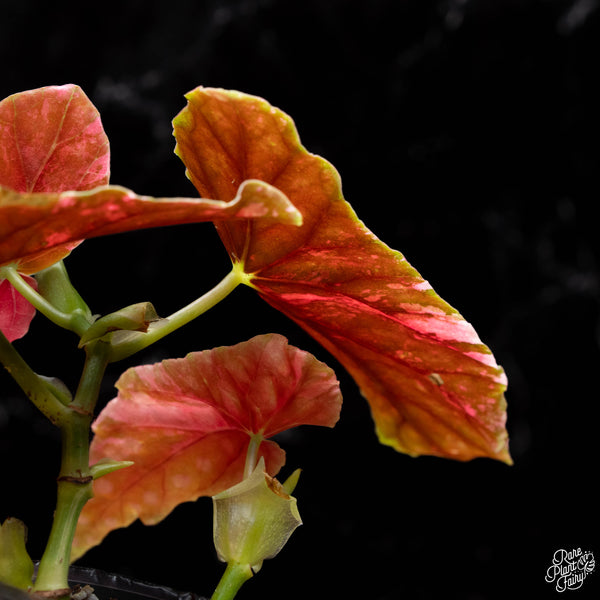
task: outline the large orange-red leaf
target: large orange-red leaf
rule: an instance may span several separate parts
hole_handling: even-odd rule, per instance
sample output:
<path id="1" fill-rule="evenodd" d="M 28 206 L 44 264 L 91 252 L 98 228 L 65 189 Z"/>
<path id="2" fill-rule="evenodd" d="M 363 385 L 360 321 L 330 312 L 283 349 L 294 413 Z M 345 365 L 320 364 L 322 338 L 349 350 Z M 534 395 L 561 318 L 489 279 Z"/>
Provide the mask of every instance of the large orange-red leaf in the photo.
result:
<path id="1" fill-rule="evenodd" d="M 10 96 L 0 102 L 0 185 L 18 192 L 29 193 L 75 191 L 89 190 L 108 183 L 110 166 L 109 141 L 104 131 L 98 111 L 78 86 L 70 84 L 62 86 L 50 86 L 18 93 Z M 68 255 L 81 240 L 75 240 L 69 244 L 53 247 L 51 252 L 44 252 L 29 258 L 29 264 L 23 268 L 23 272 L 31 273 L 49 266 Z M 2 215 L 1 221 L 11 217 Z"/>
<path id="2" fill-rule="evenodd" d="M 279 188 L 302 213 L 304 225 L 297 229 L 274 223 L 218 223 L 217 228 L 233 260 L 242 262 L 252 284 L 266 301 L 296 321 L 337 357 L 352 375 L 370 403 L 380 441 L 410 455 L 433 455 L 464 460 L 484 455 L 510 463 L 505 426 L 505 374 L 469 323 L 440 297 L 399 252 L 390 249 L 360 222 L 343 197 L 338 173 L 331 164 L 303 149 L 292 119 L 260 98 L 225 90 L 198 88 L 187 95 L 188 105 L 174 120 L 176 151 L 187 167 L 187 174 L 202 195 L 225 199 L 232 197 L 238 182 L 253 176 Z"/>
<path id="3" fill-rule="evenodd" d="M 275 188 L 263 182 L 252 180 L 241 183 L 237 196 L 228 202 L 202 199 L 178 198 L 157 199 L 138 195 L 127 189 L 116 186 L 105 186 L 82 192 L 46 193 L 22 194 L 0 186 L 0 266 L 9 263 L 19 263 L 20 272 L 31 272 L 39 268 L 39 256 L 83 239 L 151 227 L 227 219 L 267 218 L 267 220 L 299 224 L 301 220 L 300 214 L 283 194 Z"/>
<path id="4" fill-rule="evenodd" d="M 27 333 L 30 324 L 35 314 L 35 308 L 12 286 L 8 280 L 0 280 L 0 329 L 7 339 L 11 342 L 22 337 Z M 32 277 L 25 276 L 28 284 L 36 289 L 36 282 Z"/>
<path id="5" fill-rule="evenodd" d="M 332 427 L 337 421 L 341 405 L 339 385 L 332 370 L 310 354 L 290 346 L 281 335 L 267 334 L 233 346 L 193 353 L 182 359 L 174 359 L 130 369 L 123 374 L 117 383 L 119 394 L 101 413 L 93 427 L 95 434 L 91 448 L 91 463 L 105 458 L 134 461 L 134 465 L 104 476 L 94 482 L 94 498 L 86 504 L 79 522 L 72 557 L 76 558 L 101 541 L 111 530 L 128 525 L 139 517 L 146 525 L 160 521 L 179 503 L 215 494 L 239 482 L 242 478 L 247 448 L 252 434 L 267 438 L 302 423 Z M 269 473 L 274 475 L 285 462 L 283 450 L 274 442 L 263 440 L 258 453 L 264 456 Z"/>

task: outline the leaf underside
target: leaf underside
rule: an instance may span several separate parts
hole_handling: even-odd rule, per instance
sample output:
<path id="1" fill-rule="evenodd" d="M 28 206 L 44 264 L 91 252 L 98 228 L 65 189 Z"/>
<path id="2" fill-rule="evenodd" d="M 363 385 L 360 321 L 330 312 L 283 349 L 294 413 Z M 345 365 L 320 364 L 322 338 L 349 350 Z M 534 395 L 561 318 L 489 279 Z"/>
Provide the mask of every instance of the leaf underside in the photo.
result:
<path id="1" fill-rule="evenodd" d="M 6 188 L 0 188 L 0 264 L 18 263 L 20 272 L 34 272 L 56 262 L 53 250 L 75 245 L 84 239 L 152 227 L 230 219 L 264 218 L 270 221 L 281 221 L 295 224 L 301 222 L 300 215 L 280 191 L 261 182 L 245 180 L 240 187 L 236 196 L 228 202 L 193 198 L 154 198 L 137 195 L 130 190 L 117 186 L 103 186 L 89 191 L 35 194 L 22 194 Z M 40 257 L 49 257 L 41 264 Z"/>

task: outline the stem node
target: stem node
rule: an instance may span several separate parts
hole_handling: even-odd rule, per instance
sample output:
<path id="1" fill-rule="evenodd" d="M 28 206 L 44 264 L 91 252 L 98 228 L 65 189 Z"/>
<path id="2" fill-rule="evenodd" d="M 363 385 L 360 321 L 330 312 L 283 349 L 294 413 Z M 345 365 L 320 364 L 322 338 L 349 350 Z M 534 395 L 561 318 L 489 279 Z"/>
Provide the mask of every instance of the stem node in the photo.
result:
<path id="1" fill-rule="evenodd" d="M 87 476 L 74 476 L 64 475 L 58 477 L 57 480 L 59 482 L 63 481 L 68 482 L 75 484 L 84 485 L 89 483 L 93 481 L 93 477 L 91 475 Z"/>

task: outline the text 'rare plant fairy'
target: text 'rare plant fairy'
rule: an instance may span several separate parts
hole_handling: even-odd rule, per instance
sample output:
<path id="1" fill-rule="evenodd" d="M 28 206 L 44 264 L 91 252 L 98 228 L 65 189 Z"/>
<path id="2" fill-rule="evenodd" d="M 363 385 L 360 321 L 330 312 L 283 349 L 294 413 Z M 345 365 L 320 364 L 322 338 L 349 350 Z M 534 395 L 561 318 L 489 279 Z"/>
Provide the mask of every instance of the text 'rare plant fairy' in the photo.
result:
<path id="1" fill-rule="evenodd" d="M 369 403 L 380 441 L 412 456 L 427 455 L 464 460 L 487 456 L 511 464 L 505 425 L 505 374 L 469 323 L 440 297 L 399 252 L 390 249 L 365 227 L 342 196 L 340 178 L 331 163 L 303 149 L 292 119 L 260 98 L 238 92 L 200 87 L 187 94 L 188 106 L 173 120 L 176 150 L 201 198 L 152 198 L 109 183 L 109 145 L 98 112 L 78 86 L 68 85 L 17 93 L 0 102 L 0 360 L 35 405 L 61 430 L 63 449 L 53 526 L 35 578 L 24 544 L 24 525 L 10 517 L 0 529 L 0 581 L 41 597 L 68 598 L 68 565 L 114 530 L 140 519 L 147 524 L 160 522 L 180 503 L 212 495 L 215 509 L 214 538 L 217 554 L 228 566 L 212 598 L 232 598 L 244 581 L 280 550 L 301 520 L 293 492 L 299 472 L 281 484 L 274 478 L 285 462 L 284 452 L 270 437 L 304 423 L 332 427 L 339 418 L 341 395 L 334 371 L 278 334 L 259 335 L 248 341 L 128 369 L 117 382 L 118 394 L 96 417 L 95 404 L 107 365 L 131 356 L 198 317 L 243 283 L 306 330 L 348 370 Z M 168 317 L 160 318 L 151 302 L 145 301 L 97 316 L 71 283 L 63 260 L 86 239 L 141 229 L 213 221 L 232 262 L 231 271 L 213 288 Z M 76 335 L 86 363 L 74 395 L 59 380 L 37 375 L 12 343 L 26 335 L 36 311 Z"/>

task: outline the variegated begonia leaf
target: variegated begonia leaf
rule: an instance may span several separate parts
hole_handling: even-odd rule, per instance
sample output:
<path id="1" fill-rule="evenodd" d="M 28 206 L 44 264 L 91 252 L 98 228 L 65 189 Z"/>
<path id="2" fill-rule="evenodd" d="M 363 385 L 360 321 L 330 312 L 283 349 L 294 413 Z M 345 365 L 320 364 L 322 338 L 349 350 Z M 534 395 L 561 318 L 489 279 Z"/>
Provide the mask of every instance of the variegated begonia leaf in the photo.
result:
<path id="1" fill-rule="evenodd" d="M 366 228 L 343 197 L 339 175 L 329 162 L 304 150 L 291 117 L 259 98 L 227 90 L 197 88 L 187 95 L 188 105 L 174 120 L 176 151 L 186 166 L 186 173 L 202 196 L 226 199 L 232 197 L 239 182 L 250 177 L 266 181 L 281 190 L 303 214 L 303 226 L 297 229 L 274 223 L 220 222 L 216 227 L 233 261 L 242 263 L 252 285 L 267 302 L 294 320 L 330 351 L 350 372 L 370 404 L 380 441 L 410 455 L 432 455 L 463 460 L 484 456 L 510 463 L 506 429 L 505 374 L 473 328 L 457 311 L 441 299 L 400 253 L 391 249 Z M 384 211 L 386 199 L 378 199 Z"/>
<path id="2" fill-rule="evenodd" d="M 31 321 L 35 314 L 35 308 L 12 286 L 8 280 L 0 280 L 0 330 L 6 337 L 11 342 L 24 336 L 28 331 Z M 37 287 L 34 279 L 28 276 L 25 276 L 27 283 L 35 289 Z"/>
<path id="3" fill-rule="evenodd" d="M 84 239 L 152 227 L 228 219 L 266 218 L 296 224 L 301 223 L 301 215 L 279 190 L 260 181 L 250 180 L 242 182 L 236 195 L 229 202 L 192 198 L 154 198 L 137 195 L 128 189 L 117 186 L 106 186 L 83 192 L 46 193 L 22 194 L 6 188 L 0 188 L 0 266 L 12 263 L 18 263 L 18 270 L 25 273 L 41 252 L 50 253 L 53 249 Z"/>
<path id="4" fill-rule="evenodd" d="M 79 86 L 70 84 L 61 86 L 50 86 L 17 93 L 6 98 L 0 102 L 0 185 L 22 192 L 56 192 L 70 190 L 87 190 L 108 183 L 110 154 L 108 139 L 103 129 L 99 113 Z"/>
<path id="5" fill-rule="evenodd" d="M 118 396 L 107 405 L 93 425 L 95 435 L 91 447 L 91 464 L 103 459 L 134 461 L 134 465 L 111 473 L 94 481 L 94 497 L 84 507 L 77 529 L 72 556 L 73 560 L 98 543 L 112 530 L 128 525 L 138 518 L 146 524 L 157 523 L 180 503 L 215 494 L 241 481 L 248 447 L 251 436 L 262 436 L 258 454 L 264 456 L 269 474 L 274 475 L 285 462 L 283 450 L 274 442 L 265 440 L 282 431 L 305 423 L 331 427 L 338 421 L 341 404 L 341 395 L 334 371 L 310 354 L 287 344 L 287 340 L 278 334 L 266 334 L 233 346 L 192 353 L 181 359 L 173 359 L 129 369 L 117 382 Z"/>
<path id="6" fill-rule="evenodd" d="M 51 193 L 89 190 L 108 183 L 110 167 L 109 141 L 103 129 L 100 116 L 97 110 L 79 86 L 69 84 L 61 86 L 48 86 L 11 95 L 0 102 L 0 186 L 22 193 Z M 49 266 L 67 255 L 82 240 L 75 240 L 69 244 L 30 258 L 31 263 L 24 272 L 34 272 Z M 10 215 L 2 215 L 0 221 L 9 222 Z"/>
<path id="7" fill-rule="evenodd" d="M 110 154 L 108 139 L 103 129 L 98 111 L 79 87 L 74 85 L 46 87 L 14 94 L 0 101 L 0 186 L 16 192 L 27 193 L 55 192 L 88 190 L 108 183 Z M 13 328 L 18 323 L 18 337 L 22 337 L 27 331 L 35 312 L 7 281 L 2 281 L 5 302 L 0 302 L 0 328 L 10 340 L 16 330 L 7 329 L 9 322 Z M 20 269 L 22 273 L 34 273 L 64 258 L 82 240 L 74 240 L 64 245 L 55 245 L 47 251 L 43 246 L 38 253 L 21 262 Z M 16 225 L 12 222 L 13 214 L 2 212 L 0 216 L 0 245 L 11 245 L 11 239 L 4 236 Z M 11 305 L 10 297 L 16 299 Z"/>

